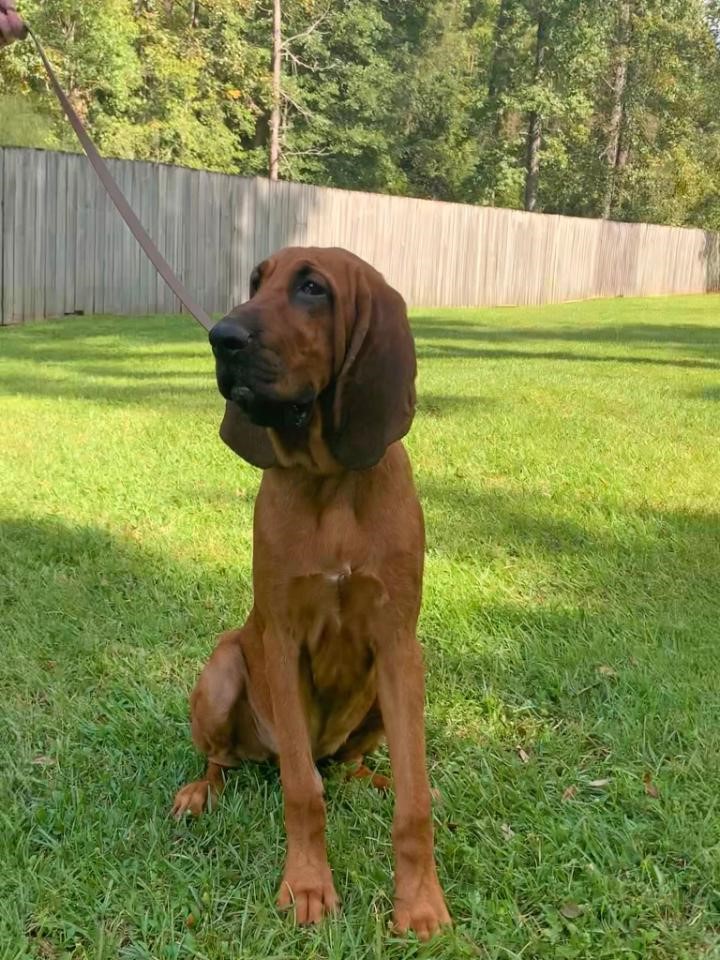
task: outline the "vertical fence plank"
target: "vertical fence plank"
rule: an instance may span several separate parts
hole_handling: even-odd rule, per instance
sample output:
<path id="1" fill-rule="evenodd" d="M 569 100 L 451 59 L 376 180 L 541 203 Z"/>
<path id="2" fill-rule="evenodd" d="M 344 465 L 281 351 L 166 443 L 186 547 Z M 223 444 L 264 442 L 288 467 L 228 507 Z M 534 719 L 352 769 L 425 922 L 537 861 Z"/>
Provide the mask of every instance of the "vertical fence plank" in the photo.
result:
<path id="1" fill-rule="evenodd" d="M 160 181 L 159 200 L 161 208 L 160 216 L 164 225 L 164 254 L 168 262 L 178 275 L 182 277 L 184 273 L 184 264 L 182 238 L 183 180 L 185 171 L 181 169 L 163 165 L 160 169 Z M 178 312 L 180 308 L 176 298 L 158 274 L 156 281 L 159 309 L 163 312 Z"/>
<path id="2" fill-rule="evenodd" d="M 44 239 L 43 208 L 46 183 L 44 155 L 39 151 L 29 151 L 26 168 L 28 175 L 23 184 L 22 224 L 27 224 L 28 229 L 21 234 L 22 243 L 20 268 L 22 272 L 23 300 L 23 312 L 30 320 L 41 318 L 44 314 L 44 291 L 43 287 L 45 246 Z"/>
<path id="3" fill-rule="evenodd" d="M 66 191 L 66 167 L 62 162 L 63 158 L 61 154 L 49 153 L 46 158 L 47 164 L 47 227 L 45 273 L 43 280 L 45 291 L 45 316 L 53 317 L 62 314 L 62 295 L 60 286 L 65 257 L 64 244 L 64 208 L 63 204 Z"/>
<path id="4" fill-rule="evenodd" d="M 94 307 L 95 255 L 97 238 L 98 212 L 98 200 L 96 186 L 96 178 L 87 161 L 83 158 L 78 158 L 78 162 L 82 165 L 84 176 L 78 178 L 76 198 L 76 227 L 75 236 L 68 238 L 74 249 L 75 269 L 75 295 L 74 310 L 90 314 Z"/>
<path id="5" fill-rule="evenodd" d="M 62 280 L 63 296 L 63 313 L 72 313 L 76 310 L 75 295 L 76 272 L 75 267 L 75 237 L 77 233 L 77 195 L 79 182 L 85 177 L 91 175 L 89 164 L 84 158 L 73 156 L 68 158 L 66 188 L 63 207 L 65 226 L 65 263 Z"/>
<path id="6" fill-rule="evenodd" d="M 3 302 L 3 324 L 12 324 L 16 293 L 13 276 L 15 247 L 14 201 L 15 187 L 15 156 L 13 151 L 5 149 L 4 153 L 3 176 L 3 231 L 4 235 L 2 276 L 3 280 L 2 296 Z"/>
<path id="7" fill-rule="evenodd" d="M 105 313 L 105 299 L 107 268 L 106 262 L 107 238 L 112 216 L 110 200 L 99 182 L 93 177 L 95 184 L 96 242 L 93 254 L 93 313 Z"/>
<path id="8" fill-rule="evenodd" d="M 238 178 L 228 178 L 230 182 L 228 199 L 231 223 L 230 242 L 230 279 L 228 297 L 228 303 L 234 307 L 246 299 L 249 277 L 253 264 L 254 251 L 252 239 L 253 234 L 254 211 L 252 182 Z"/>

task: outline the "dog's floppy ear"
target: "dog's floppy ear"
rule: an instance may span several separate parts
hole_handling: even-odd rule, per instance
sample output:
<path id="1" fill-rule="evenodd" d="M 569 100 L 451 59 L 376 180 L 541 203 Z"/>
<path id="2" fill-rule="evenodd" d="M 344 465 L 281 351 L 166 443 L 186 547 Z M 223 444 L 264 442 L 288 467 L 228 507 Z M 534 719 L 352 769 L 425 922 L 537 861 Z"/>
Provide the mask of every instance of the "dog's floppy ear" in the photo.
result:
<path id="1" fill-rule="evenodd" d="M 273 447 L 266 429 L 252 423 L 240 407 L 232 401 L 228 400 L 219 433 L 222 440 L 239 456 L 251 464 L 262 469 L 266 469 L 277 465 L 277 461 Z"/>
<path id="2" fill-rule="evenodd" d="M 414 345 L 403 298 L 374 271 L 362 271 L 357 279 L 354 322 L 350 325 L 350 343 L 331 395 L 332 409 L 325 412 L 325 439 L 335 459 L 348 469 L 366 469 L 379 461 L 390 444 L 400 439 L 408 432 L 414 416 L 416 363 Z"/>

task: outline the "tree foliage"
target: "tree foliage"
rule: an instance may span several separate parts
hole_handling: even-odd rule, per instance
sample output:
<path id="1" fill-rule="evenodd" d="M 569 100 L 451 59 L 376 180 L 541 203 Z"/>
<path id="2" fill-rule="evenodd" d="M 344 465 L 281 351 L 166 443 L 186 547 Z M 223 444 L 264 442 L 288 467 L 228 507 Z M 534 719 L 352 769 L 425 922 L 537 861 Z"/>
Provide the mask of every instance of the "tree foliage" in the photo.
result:
<path id="1" fill-rule="evenodd" d="M 474 203 L 533 208 L 541 211 L 720 228 L 720 128 L 716 106 L 720 89 L 720 0 L 283 0 L 282 150 L 280 170 L 283 177 L 313 183 Z M 23 0 L 22 13 L 42 37 L 68 91 L 104 153 L 249 175 L 267 173 L 271 102 L 271 2 L 237 0 Z M 42 70 L 30 44 L 17 44 L 1 53 L 0 143 L 75 149 L 70 132 L 48 94 Z"/>

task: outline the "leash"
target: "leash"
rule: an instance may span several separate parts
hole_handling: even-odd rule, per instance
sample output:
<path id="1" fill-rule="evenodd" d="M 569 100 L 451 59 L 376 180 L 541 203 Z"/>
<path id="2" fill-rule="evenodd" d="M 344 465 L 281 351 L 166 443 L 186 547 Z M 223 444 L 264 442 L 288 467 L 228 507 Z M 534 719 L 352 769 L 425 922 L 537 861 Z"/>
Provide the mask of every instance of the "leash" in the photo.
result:
<path id="1" fill-rule="evenodd" d="M 205 330 L 209 331 L 213 325 L 213 321 L 200 305 L 196 303 L 148 234 L 129 204 L 86 130 L 81 120 L 61 86 L 40 42 L 30 27 L 25 24 L 25 28 L 35 44 L 48 76 L 51 85 L 90 162 L 103 186 L 123 219 L 147 257 L 165 282 L 187 310 Z"/>

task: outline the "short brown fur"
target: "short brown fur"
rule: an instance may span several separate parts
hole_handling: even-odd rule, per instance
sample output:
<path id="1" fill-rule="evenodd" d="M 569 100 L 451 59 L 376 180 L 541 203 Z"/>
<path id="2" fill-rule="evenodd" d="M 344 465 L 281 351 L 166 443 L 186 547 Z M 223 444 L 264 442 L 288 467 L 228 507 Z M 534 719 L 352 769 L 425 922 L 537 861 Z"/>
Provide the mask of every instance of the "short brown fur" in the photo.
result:
<path id="1" fill-rule="evenodd" d="M 287 858 L 277 903 L 292 908 L 299 923 L 316 923 L 338 903 L 326 854 L 323 785 L 314 762 L 325 757 L 358 762 L 387 736 L 396 795 L 393 837 L 395 856 L 395 927 L 400 931 L 414 930 L 424 940 L 450 921 L 434 863 L 430 794 L 425 765 L 423 664 L 415 630 L 421 601 L 424 543 L 423 518 L 402 438 L 413 416 L 415 359 L 403 301 L 370 266 L 345 251 L 291 248 L 266 261 L 256 272 L 251 299 L 229 315 L 228 323 L 255 324 L 258 371 L 271 370 L 263 385 L 279 403 L 312 395 L 310 418 L 301 426 L 264 427 L 253 424 L 230 397 L 221 434 L 237 454 L 265 468 L 255 506 L 253 571 L 254 605 L 245 626 L 222 635 L 191 696 L 192 739 L 209 760 L 204 778 L 178 791 L 173 812 L 199 814 L 222 790 L 225 769 L 247 759 L 278 759 L 285 804 Z M 328 297 L 315 307 L 294 293 L 297 277 L 317 277 L 328 289 Z"/>

